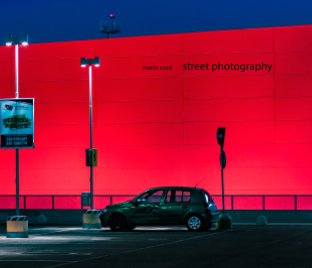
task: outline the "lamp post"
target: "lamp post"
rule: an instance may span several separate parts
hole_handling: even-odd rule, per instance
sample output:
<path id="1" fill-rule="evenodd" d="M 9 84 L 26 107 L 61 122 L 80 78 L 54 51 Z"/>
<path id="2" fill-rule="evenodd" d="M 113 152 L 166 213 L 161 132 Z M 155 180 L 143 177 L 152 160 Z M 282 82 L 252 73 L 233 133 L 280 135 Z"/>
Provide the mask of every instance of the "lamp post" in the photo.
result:
<path id="1" fill-rule="evenodd" d="M 92 75 L 92 70 L 93 66 L 95 67 L 99 67 L 100 65 L 100 59 L 99 57 L 95 57 L 93 58 L 81 58 L 80 63 L 81 67 L 86 68 L 84 67 L 88 67 L 89 79 L 89 121 L 90 143 L 90 147 L 87 151 L 87 156 L 86 154 L 87 162 L 87 166 L 90 166 L 90 208 L 93 209 L 94 204 L 93 200 L 94 192 L 94 186 L 93 182 L 94 176 L 93 171 L 93 167 L 96 166 L 96 151 L 93 147 L 93 91 L 92 84 L 93 80 Z"/>
<path id="2" fill-rule="evenodd" d="M 11 47 L 9 46 L 14 46 L 15 50 L 15 98 L 18 99 L 19 97 L 19 46 L 27 46 L 28 44 L 28 36 L 16 36 L 10 35 L 6 43 L 6 46 Z M 20 149 L 16 148 L 16 215 L 20 215 L 19 198 L 19 175 L 20 171 L 19 166 L 19 150 Z"/>

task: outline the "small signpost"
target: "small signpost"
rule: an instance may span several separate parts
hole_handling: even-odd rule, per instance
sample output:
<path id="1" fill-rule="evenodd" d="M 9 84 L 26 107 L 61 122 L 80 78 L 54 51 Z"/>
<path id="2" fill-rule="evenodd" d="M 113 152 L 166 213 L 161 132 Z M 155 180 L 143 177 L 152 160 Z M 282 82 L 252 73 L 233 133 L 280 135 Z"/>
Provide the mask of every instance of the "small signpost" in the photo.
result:
<path id="1" fill-rule="evenodd" d="M 34 98 L 16 98 L 14 99 L 0 99 L 0 148 L 9 149 L 16 149 L 17 154 L 16 171 L 16 215 L 7 219 L 7 238 L 28 238 L 28 220 L 26 216 L 21 216 L 19 210 L 19 163 L 18 150 L 22 148 L 34 148 Z"/>
<path id="2" fill-rule="evenodd" d="M 16 36 L 10 35 L 5 45 L 9 47 L 14 46 L 15 77 L 15 99 L 2 99 L 0 103 L 0 148 L 15 148 L 16 154 L 16 217 L 9 217 L 7 221 L 7 237 L 18 237 L 16 238 L 28 237 L 28 221 L 26 216 L 21 216 L 19 206 L 19 175 L 20 171 L 19 156 L 19 148 L 34 148 L 34 98 L 19 98 L 19 46 L 28 46 L 28 35 L 24 36 Z"/>

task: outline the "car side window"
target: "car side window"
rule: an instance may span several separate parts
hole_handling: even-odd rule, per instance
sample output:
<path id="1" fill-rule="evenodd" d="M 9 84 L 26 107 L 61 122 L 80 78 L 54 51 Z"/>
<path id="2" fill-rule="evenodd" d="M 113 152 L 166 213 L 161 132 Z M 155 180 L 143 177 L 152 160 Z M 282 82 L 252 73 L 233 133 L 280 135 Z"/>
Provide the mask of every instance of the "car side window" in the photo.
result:
<path id="1" fill-rule="evenodd" d="M 181 191 L 176 191 L 175 203 L 176 202 L 181 203 L 183 199 L 183 192 Z"/>
<path id="2" fill-rule="evenodd" d="M 152 204 L 156 204 L 160 203 L 162 195 L 163 195 L 163 190 L 159 190 L 157 191 L 156 191 L 152 193 L 146 197 L 148 203 Z"/>
<path id="3" fill-rule="evenodd" d="M 173 202 L 174 198 L 174 194 L 172 190 L 171 190 L 169 191 L 168 191 L 166 196 L 165 203 L 169 203 Z"/>
<path id="4" fill-rule="evenodd" d="M 182 200 L 184 203 L 190 202 L 191 200 L 191 195 L 190 191 L 183 191 L 183 195 Z"/>
<path id="5" fill-rule="evenodd" d="M 172 191 L 168 191 L 165 202 L 168 203 L 186 203 L 191 201 L 191 195 L 190 191 L 174 190 L 170 190 Z"/>

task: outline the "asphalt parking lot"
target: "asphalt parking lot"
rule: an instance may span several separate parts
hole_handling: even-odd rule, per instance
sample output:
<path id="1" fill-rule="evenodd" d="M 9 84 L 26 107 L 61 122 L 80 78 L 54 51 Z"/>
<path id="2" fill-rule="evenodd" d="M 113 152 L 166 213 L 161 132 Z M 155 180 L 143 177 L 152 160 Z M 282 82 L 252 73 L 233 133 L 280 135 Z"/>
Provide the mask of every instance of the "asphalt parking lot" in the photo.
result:
<path id="1" fill-rule="evenodd" d="M 192 233 L 181 227 L 139 228 L 131 232 L 113 232 L 107 229 L 95 230 L 89 230 L 79 227 L 45 227 L 29 228 L 29 238 L 6 238 L 5 227 L 1 226 L 0 241 L 0 267 L 34 267 L 39 268 L 68 267 L 130 267 L 143 268 L 176 267 L 230 267 L 239 268 L 243 267 L 296 268 L 312 268 L 312 225 L 267 225 L 263 226 L 251 225 L 234 225 L 232 230 L 220 232 L 213 230 L 206 232 Z"/>

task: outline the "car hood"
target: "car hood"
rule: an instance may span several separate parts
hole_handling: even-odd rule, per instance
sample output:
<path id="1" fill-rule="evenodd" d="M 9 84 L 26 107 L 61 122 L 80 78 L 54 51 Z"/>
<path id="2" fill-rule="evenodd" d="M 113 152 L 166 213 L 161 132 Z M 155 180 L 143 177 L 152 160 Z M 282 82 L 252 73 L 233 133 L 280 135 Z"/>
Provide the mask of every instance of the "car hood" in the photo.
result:
<path id="1" fill-rule="evenodd" d="M 124 202 L 113 204 L 108 206 L 107 209 L 115 209 L 113 210 L 120 209 L 129 208 L 133 206 L 131 202 L 129 201 L 125 202 Z"/>

